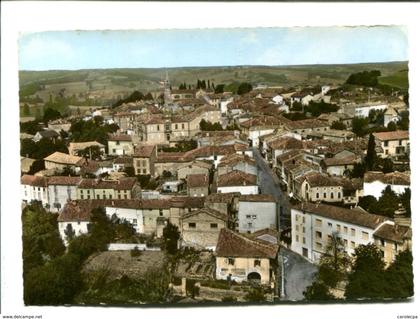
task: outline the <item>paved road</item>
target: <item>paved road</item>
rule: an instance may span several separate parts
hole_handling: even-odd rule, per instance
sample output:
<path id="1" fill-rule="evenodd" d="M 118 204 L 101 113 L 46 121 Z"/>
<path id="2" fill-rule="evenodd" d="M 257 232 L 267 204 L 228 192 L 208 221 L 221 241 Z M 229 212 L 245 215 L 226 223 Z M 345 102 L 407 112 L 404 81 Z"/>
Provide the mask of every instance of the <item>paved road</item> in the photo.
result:
<path id="1" fill-rule="evenodd" d="M 301 256 L 285 248 L 281 248 L 280 253 L 283 257 L 285 267 L 284 271 L 285 277 L 285 296 L 284 300 L 298 301 L 304 299 L 303 293 L 307 286 L 311 285 L 315 278 L 317 271 L 317 267 L 313 264 L 309 262 Z"/>
<path id="2" fill-rule="evenodd" d="M 287 249 L 282 247 L 279 254 L 281 255 L 284 261 L 285 291 L 285 296 L 284 300 L 291 300 L 295 301 L 304 299 L 303 293 L 307 287 L 314 281 L 317 271 L 317 267 L 299 255 Z M 279 178 L 273 172 L 261 155 L 258 149 L 254 148 L 253 152 L 254 158 L 259 168 L 259 182 L 262 194 L 272 194 L 279 202 L 281 208 L 280 211 L 280 228 L 283 229 L 290 226 L 290 204 L 287 195 L 281 191 Z M 281 265 L 279 265 L 279 273 L 281 273 Z M 281 286 L 280 281 L 278 286 Z M 279 278 L 281 282 L 280 275 Z"/>
<path id="3" fill-rule="evenodd" d="M 279 178 L 276 175 L 271 169 L 261 155 L 258 149 L 254 147 L 253 152 L 254 158 L 256 162 L 259 169 L 259 183 L 261 190 L 261 194 L 270 194 L 274 196 L 278 201 L 280 206 L 280 227 L 281 229 L 285 228 L 290 225 L 290 204 L 286 195 L 281 191 Z"/>

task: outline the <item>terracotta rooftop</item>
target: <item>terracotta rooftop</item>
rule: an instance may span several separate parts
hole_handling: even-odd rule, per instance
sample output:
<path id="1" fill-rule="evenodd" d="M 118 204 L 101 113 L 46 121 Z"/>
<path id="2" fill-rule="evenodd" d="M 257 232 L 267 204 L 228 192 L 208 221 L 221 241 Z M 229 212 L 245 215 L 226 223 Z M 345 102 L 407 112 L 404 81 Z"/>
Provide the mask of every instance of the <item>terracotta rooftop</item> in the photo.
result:
<path id="1" fill-rule="evenodd" d="M 158 152 L 156 162 L 159 163 L 163 163 L 182 162 L 189 162 L 193 160 L 193 157 L 186 152 Z"/>
<path id="2" fill-rule="evenodd" d="M 287 123 L 292 122 L 287 119 L 283 117 L 280 118 L 272 116 L 264 116 L 260 117 L 255 117 L 248 120 L 240 124 L 241 127 L 248 128 L 266 126 L 274 127 L 274 128 Z"/>
<path id="3" fill-rule="evenodd" d="M 216 210 L 206 207 L 203 208 L 198 210 L 187 212 L 181 216 L 182 219 L 186 219 L 199 214 L 203 214 L 203 213 L 211 216 L 224 221 L 228 221 L 229 218 L 227 214 L 224 214 Z"/>
<path id="4" fill-rule="evenodd" d="M 123 134 L 116 135 L 112 134 L 110 134 L 108 140 L 111 141 L 121 141 L 130 142 L 132 141 L 132 137 L 131 135 Z"/>
<path id="5" fill-rule="evenodd" d="M 369 183 L 371 183 L 375 181 L 380 181 L 385 184 L 398 185 L 405 185 L 409 186 L 410 184 L 410 175 L 405 173 L 399 172 L 393 172 L 385 174 L 381 172 L 374 171 L 370 171 L 365 173 L 364 178 L 364 182 Z"/>
<path id="6" fill-rule="evenodd" d="M 54 153 L 44 158 L 44 161 L 54 162 L 55 163 L 67 165 L 72 165 L 81 166 L 85 161 L 85 159 L 81 157 L 77 156 L 70 155 L 65 153 L 58 152 L 54 152 Z"/>
<path id="7" fill-rule="evenodd" d="M 187 175 L 187 179 L 186 177 L 187 183 L 187 187 L 190 188 L 203 187 L 207 187 L 209 184 L 208 176 L 205 174 L 190 174 L 192 175 Z"/>
<path id="8" fill-rule="evenodd" d="M 324 162 L 326 166 L 334 166 L 347 165 L 351 165 L 356 163 L 360 161 L 360 157 L 352 155 L 341 158 L 326 158 L 322 161 Z"/>
<path id="9" fill-rule="evenodd" d="M 143 157 L 150 158 L 155 150 L 156 146 L 154 145 L 143 145 L 135 148 L 133 157 Z"/>
<path id="10" fill-rule="evenodd" d="M 239 192 L 233 192 L 229 193 L 212 193 L 205 197 L 205 202 L 212 203 L 231 203 L 235 197 L 238 197 L 242 194 Z"/>
<path id="11" fill-rule="evenodd" d="M 253 195 L 242 195 L 239 197 L 239 201 L 246 202 L 276 202 L 276 200 L 272 195 L 266 194 L 255 194 Z"/>
<path id="12" fill-rule="evenodd" d="M 46 187 L 47 185 L 47 179 L 41 176 L 30 175 L 26 175 L 26 174 L 21 177 L 21 184 L 24 185 L 28 185 L 38 187 Z"/>
<path id="13" fill-rule="evenodd" d="M 218 166 L 218 167 L 229 166 L 233 166 L 237 164 L 238 163 L 244 162 L 250 165 L 255 166 L 256 166 L 256 162 L 252 157 L 251 159 L 248 155 L 236 154 L 238 153 L 234 153 L 225 156 L 222 158 Z"/>
<path id="14" fill-rule="evenodd" d="M 267 143 L 268 146 L 273 149 L 302 149 L 303 147 L 303 142 L 300 140 L 288 136 L 284 136 L 271 141 Z"/>
<path id="15" fill-rule="evenodd" d="M 279 248 L 279 245 L 275 244 L 262 243 L 261 241 L 254 240 L 225 228 L 220 231 L 215 253 L 217 257 L 234 257 L 257 258 L 263 258 L 276 259 Z"/>
<path id="16" fill-rule="evenodd" d="M 292 206 L 294 209 L 308 213 L 311 213 L 323 217 L 352 224 L 374 229 L 382 223 L 388 219 L 385 217 L 364 212 L 357 209 L 350 209 L 323 204 L 317 204 L 307 202 Z"/>
<path id="17" fill-rule="evenodd" d="M 306 129 L 322 127 L 329 127 L 329 124 L 324 121 L 323 121 L 316 119 L 303 119 L 305 120 L 291 121 L 287 124 L 287 127 L 292 130 L 295 129 Z"/>
<path id="18" fill-rule="evenodd" d="M 81 179 L 80 177 L 76 176 L 50 176 L 52 177 L 48 177 L 47 181 L 48 185 L 77 185 L 80 183 Z"/>
<path id="19" fill-rule="evenodd" d="M 298 178 L 297 179 L 297 183 L 301 183 L 305 180 L 308 182 L 311 187 L 315 187 L 336 186 L 341 186 L 341 184 L 335 179 L 324 174 L 322 174 L 318 172 L 310 172 Z"/>
<path id="20" fill-rule="evenodd" d="M 217 182 L 217 186 L 219 187 L 234 186 L 242 186 L 257 185 L 257 178 L 256 176 L 252 174 L 248 174 L 244 172 L 236 170 L 232 171 L 222 175 L 218 176 Z"/>
<path id="21" fill-rule="evenodd" d="M 204 202 L 205 198 L 203 197 L 198 197 L 181 196 L 177 197 L 174 197 L 170 198 L 170 203 L 171 207 L 184 208 L 200 208 L 204 207 Z"/>
<path id="22" fill-rule="evenodd" d="M 408 139 L 409 137 L 409 133 L 408 131 L 396 130 L 398 131 L 382 132 L 373 133 L 374 137 L 381 141 L 397 140 L 404 139 Z"/>
<path id="23" fill-rule="evenodd" d="M 234 144 L 230 145 L 223 145 L 215 146 L 211 145 L 198 148 L 195 149 L 187 152 L 186 154 L 195 158 L 201 157 L 205 157 L 225 155 L 233 154 L 237 152 L 238 151 L 245 150 L 247 147 L 241 144 Z"/>
<path id="24" fill-rule="evenodd" d="M 411 227 L 398 225 L 384 224 L 373 234 L 376 237 L 390 241 L 398 242 L 399 243 L 403 243 L 405 239 L 411 239 L 412 235 L 412 231 Z"/>
<path id="25" fill-rule="evenodd" d="M 115 158 L 113 162 L 113 164 L 131 164 L 132 166 L 133 162 L 133 158 L 129 156 L 118 156 L 120 157 Z"/>
<path id="26" fill-rule="evenodd" d="M 131 190 L 137 182 L 137 179 L 134 177 L 125 177 L 118 180 L 113 180 L 91 179 L 84 179 L 80 182 L 79 187 L 81 189 L 104 189 L 127 190 Z"/>

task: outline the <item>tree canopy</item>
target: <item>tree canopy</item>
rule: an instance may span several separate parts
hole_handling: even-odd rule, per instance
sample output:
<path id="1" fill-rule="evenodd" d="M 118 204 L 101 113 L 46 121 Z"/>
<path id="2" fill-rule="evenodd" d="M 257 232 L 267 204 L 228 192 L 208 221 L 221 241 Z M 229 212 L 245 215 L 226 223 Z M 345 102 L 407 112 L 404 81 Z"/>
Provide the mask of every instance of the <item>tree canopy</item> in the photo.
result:
<path id="1" fill-rule="evenodd" d="M 363 86 L 374 87 L 378 85 L 378 77 L 381 76 L 381 72 L 377 70 L 374 70 L 370 71 L 364 71 L 356 73 L 350 75 L 346 81 L 346 84 L 359 85 Z"/>

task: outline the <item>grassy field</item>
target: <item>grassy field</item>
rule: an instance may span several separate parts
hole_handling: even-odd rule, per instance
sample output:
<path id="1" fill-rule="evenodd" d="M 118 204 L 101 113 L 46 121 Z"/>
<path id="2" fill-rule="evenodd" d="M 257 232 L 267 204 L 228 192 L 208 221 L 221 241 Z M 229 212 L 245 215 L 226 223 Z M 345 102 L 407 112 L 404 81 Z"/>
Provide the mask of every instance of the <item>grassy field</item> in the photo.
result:
<path id="1" fill-rule="evenodd" d="M 409 70 L 405 69 L 404 70 L 400 70 L 392 74 L 387 76 L 383 76 L 378 79 L 381 84 L 385 84 L 391 86 L 397 87 L 401 89 L 407 90 L 409 86 L 408 77 L 408 71 Z"/>

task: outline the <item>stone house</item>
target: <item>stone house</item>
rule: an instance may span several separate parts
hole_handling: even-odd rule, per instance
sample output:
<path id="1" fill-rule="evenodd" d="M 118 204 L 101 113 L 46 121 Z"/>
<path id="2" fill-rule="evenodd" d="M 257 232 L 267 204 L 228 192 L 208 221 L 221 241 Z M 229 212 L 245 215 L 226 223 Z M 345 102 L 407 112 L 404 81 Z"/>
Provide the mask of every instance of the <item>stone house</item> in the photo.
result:
<path id="1" fill-rule="evenodd" d="M 72 170 L 76 173 L 80 172 L 80 168 L 87 162 L 84 158 L 63 153 L 59 152 L 55 152 L 44 158 L 45 168 L 58 171 L 62 171 L 64 168 L 68 168 Z"/>
<path id="2" fill-rule="evenodd" d="M 383 150 L 377 154 L 383 158 L 391 157 L 396 158 L 406 156 L 409 152 L 410 145 L 409 138 L 409 132 L 405 131 L 397 130 L 399 131 L 381 132 L 373 133 L 377 145 L 379 145 Z"/>
<path id="3" fill-rule="evenodd" d="M 241 233 L 252 233 L 267 228 L 274 229 L 278 229 L 278 222 L 277 218 L 278 212 L 278 206 L 276 201 L 272 195 L 260 195 L 243 195 L 239 197 L 239 203 L 237 219 L 237 230 Z"/>
<path id="4" fill-rule="evenodd" d="M 190 163 L 187 163 L 179 166 L 176 173 L 178 179 L 186 179 L 187 175 L 202 174 L 209 175 L 212 165 L 211 163 L 204 161 L 197 160 Z"/>
<path id="5" fill-rule="evenodd" d="M 207 196 L 209 192 L 209 179 L 208 175 L 204 174 L 190 174 L 192 175 L 187 175 L 186 182 L 188 195 L 193 197 L 198 196 Z"/>
<path id="6" fill-rule="evenodd" d="M 378 246 L 381 251 L 383 259 L 386 265 L 391 264 L 399 253 L 407 249 L 412 250 L 412 228 L 409 226 L 398 225 L 397 223 L 392 224 L 388 224 L 388 223 L 381 226 L 373 235 L 374 239 L 374 243 Z"/>
<path id="7" fill-rule="evenodd" d="M 143 146 L 136 147 L 133 156 L 133 161 L 134 173 L 137 175 L 149 175 L 154 176 L 155 172 L 154 170 L 155 166 L 155 162 L 157 157 L 157 147 L 154 145 L 145 145 Z"/>
<path id="8" fill-rule="evenodd" d="M 216 210 L 208 208 L 204 208 L 199 210 L 188 212 L 181 216 L 182 220 L 181 232 L 182 238 L 182 242 L 184 246 L 190 246 L 201 249 L 214 249 L 216 246 L 220 230 L 224 228 L 228 227 L 228 215 L 222 213 Z"/>
<path id="9" fill-rule="evenodd" d="M 134 150 L 133 142 L 132 139 L 132 135 L 121 134 L 119 135 L 110 135 L 108 141 L 108 155 L 112 156 L 131 155 L 133 154 Z"/>
<path id="10" fill-rule="evenodd" d="M 217 168 L 218 175 L 222 175 L 235 170 L 244 172 L 244 173 L 256 175 L 258 174 L 258 169 L 255 160 L 251 158 L 247 155 L 238 154 L 234 153 L 226 156 L 222 159 Z"/>
<path id="11" fill-rule="evenodd" d="M 353 170 L 355 164 L 361 162 L 361 157 L 356 155 L 351 155 L 346 157 L 338 158 L 337 157 L 331 158 L 325 158 L 322 162 L 321 164 L 323 171 L 332 176 L 342 176 L 346 175 L 349 171 Z"/>
<path id="12" fill-rule="evenodd" d="M 216 279 L 221 279 L 225 280 L 229 279 L 237 282 L 248 281 L 257 281 L 264 285 L 268 285 L 276 280 L 277 258 L 279 249 L 279 245 L 245 236 L 225 228 L 221 230 L 217 243 L 216 250 Z"/>

